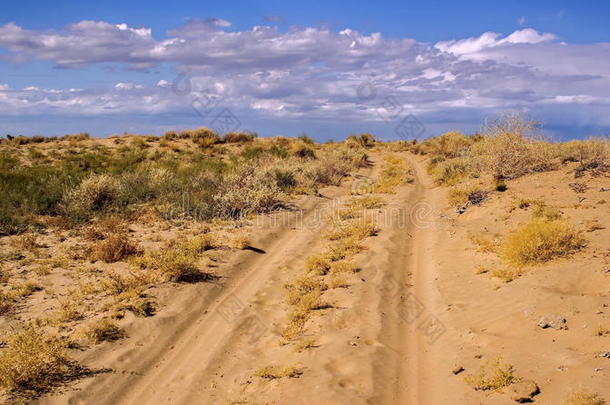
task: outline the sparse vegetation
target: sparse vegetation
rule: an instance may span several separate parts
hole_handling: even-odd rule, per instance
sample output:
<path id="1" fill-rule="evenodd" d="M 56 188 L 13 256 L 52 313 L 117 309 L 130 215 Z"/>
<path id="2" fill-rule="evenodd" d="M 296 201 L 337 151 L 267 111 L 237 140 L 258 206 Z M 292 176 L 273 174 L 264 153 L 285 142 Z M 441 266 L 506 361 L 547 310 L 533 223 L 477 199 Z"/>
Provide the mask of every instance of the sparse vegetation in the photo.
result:
<path id="1" fill-rule="evenodd" d="M 0 229 L 0 315 L 3 323 L 17 328 L 0 342 L 0 386 L 11 393 L 23 391 L 42 393 L 79 373 L 63 347 L 90 350 L 93 345 L 125 338 L 133 318 L 153 316 L 175 292 L 222 287 L 232 274 L 223 268 L 241 248 L 240 258 L 258 255 L 265 261 L 265 251 L 254 246 L 263 239 L 252 233 L 256 215 L 286 209 L 296 211 L 324 199 L 343 204 L 323 219 L 331 226 L 320 231 L 324 246 L 307 256 L 294 256 L 302 270 L 287 281 L 280 305 L 286 312 L 282 344 L 291 345 L 299 359 L 326 340 L 316 335 L 331 315 L 342 311 L 345 297 L 351 297 L 372 278 L 365 254 L 369 239 L 388 225 L 372 219 L 396 207 L 399 198 L 381 195 L 394 193 L 415 179 L 404 158 L 405 150 L 428 156 L 428 171 L 438 185 L 446 186 L 449 203 L 456 207 L 481 205 L 469 215 L 455 216 L 455 210 L 440 210 L 439 220 L 454 223 L 476 217 L 476 231 L 466 234 L 479 254 L 468 252 L 486 263 L 467 263 L 465 272 L 484 274 L 508 283 L 523 275 L 528 267 L 571 255 L 585 247 L 584 229 L 597 257 L 606 253 L 598 248 L 604 217 L 588 209 L 605 209 L 604 188 L 588 181 L 608 171 L 608 140 L 602 139 L 552 144 L 535 135 L 535 124 L 512 118 L 491 123 L 480 136 L 452 132 L 420 142 L 379 142 L 370 134 L 353 135 L 344 142 L 315 143 L 311 138 L 258 138 L 255 133 L 229 132 L 222 136 L 207 128 L 166 133 L 163 137 L 124 135 L 102 141 L 78 134 L 59 140 L 18 137 L 0 143 Z M 519 381 L 511 365 L 503 364 L 498 357 L 465 380 L 476 390 L 497 390 Z M 557 190 L 567 192 L 573 201 L 565 203 L 552 196 L 546 204 L 539 195 L 520 188 L 530 175 L 537 181 L 566 175 L 565 170 L 534 177 L 534 173 L 569 167 L 580 180 L 568 180 Z M 300 376 L 300 369 L 270 366 L 254 373 L 264 379 Z M 372 186 L 335 199 L 338 192 L 350 192 L 346 185 L 345 179 L 361 181 Z M 600 345 L 609 334 L 607 327 L 585 329 L 589 340 L 598 335 Z M 492 225 L 482 219 L 499 202 L 502 216 Z M 529 281 L 493 287 L 507 294 L 529 285 Z M 448 227 L 447 238 L 462 237 L 463 229 Z M 605 403 L 599 396 L 584 399 L 570 404 Z M 380 171 L 356 171 L 377 162 Z M 406 275 L 399 289 L 411 286 Z M 210 285 L 185 285 L 210 280 Z M 24 326 L 27 319 L 37 327 Z M 477 278 L 477 288 L 486 286 Z M 278 274 L 288 274 L 278 266 Z"/>

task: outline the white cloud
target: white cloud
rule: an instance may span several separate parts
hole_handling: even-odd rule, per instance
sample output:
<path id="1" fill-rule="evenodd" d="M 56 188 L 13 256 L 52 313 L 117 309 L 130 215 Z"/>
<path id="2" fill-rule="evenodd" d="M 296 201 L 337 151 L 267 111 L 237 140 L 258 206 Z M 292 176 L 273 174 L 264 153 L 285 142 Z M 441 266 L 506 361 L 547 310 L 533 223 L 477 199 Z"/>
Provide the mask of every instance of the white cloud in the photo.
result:
<path id="1" fill-rule="evenodd" d="M 155 39 L 149 28 L 95 21 L 83 21 L 59 31 L 29 31 L 12 23 L 0 26 L 0 49 L 6 49 L 12 60 L 34 59 L 51 61 L 62 67 L 73 68 L 95 64 L 126 65 L 133 69 L 146 69 L 163 64 L 174 64 L 190 78 L 191 92 L 185 95 L 175 94 L 171 84 L 181 76 L 166 77 L 147 87 L 130 78 L 105 88 L 85 89 L 39 89 L 31 86 L 20 91 L 8 91 L 8 85 L 1 85 L 0 111 L 4 114 L 54 113 L 81 114 L 190 111 L 194 99 L 213 99 L 216 104 L 240 111 L 253 111 L 267 117 L 302 117 L 362 121 L 383 121 L 377 110 L 387 96 L 395 97 L 403 110 L 423 114 L 444 113 L 458 109 L 534 108 L 539 105 L 552 106 L 595 104 L 610 110 L 610 43 L 586 44 L 559 43 L 555 35 L 524 28 L 507 35 L 487 31 L 477 37 L 440 42 L 431 46 L 409 38 L 387 38 L 378 33 L 364 34 L 348 28 L 338 32 L 310 27 L 289 29 L 286 33 L 264 25 L 241 31 L 225 31 L 230 23 L 221 19 L 190 20 L 161 39 Z M 374 97 L 363 97 L 358 90 L 365 84 L 373 89 Z"/>
<path id="2" fill-rule="evenodd" d="M 438 42 L 435 46 L 439 50 L 467 58 L 474 59 L 480 59 L 484 57 L 480 52 L 493 48 L 518 44 L 537 44 L 543 42 L 547 42 L 556 39 L 556 35 L 549 33 L 540 33 L 530 28 L 518 30 L 503 38 L 500 33 L 488 32 L 484 32 L 481 36 L 464 39 Z"/>
<path id="3" fill-rule="evenodd" d="M 113 86 L 117 89 L 124 90 L 130 90 L 139 89 L 143 88 L 143 86 L 130 82 L 120 82 Z"/>

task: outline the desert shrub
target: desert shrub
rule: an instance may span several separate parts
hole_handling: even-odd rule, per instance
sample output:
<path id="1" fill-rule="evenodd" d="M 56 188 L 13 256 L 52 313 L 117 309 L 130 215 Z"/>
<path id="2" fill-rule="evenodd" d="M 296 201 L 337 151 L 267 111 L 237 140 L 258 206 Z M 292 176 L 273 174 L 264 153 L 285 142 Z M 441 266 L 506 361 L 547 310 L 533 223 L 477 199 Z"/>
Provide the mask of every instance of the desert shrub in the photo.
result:
<path id="1" fill-rule="evenodd" d="M 370 164 L 367 153 L 364 151 L 355 151 L 352 156 L 351 161 L 351 165 L 355 168 L 357 168 L 368 167 Z"/>
<path id="2" fill-rule="evenodd" d="M 556 167 L 556 147 L 552 144 L 534 138 L 533 133 L 537 124 L 533 121 L 528 121 L 517 115 L 510 115 L 494 120 L 486 126 L 484 138 L 472 146 L 470 155 L 474 170 L 481 171 L 492 174 L 495 179 L 513 179 L 532 172 L 551 170 Z"/>
<path id="3" fill-rule="evenodd" d="M 586 391 L 577 391 L 569 394 L 565 401 L 564 401 L 563 405 L 606 405 L 607 403 L 604 398 L 603 398 L 597 393 L 590 392 Z"/>
<path id="4" fill-rule="evenodd" d="M 279 201 L 280 193 L 280 189 L 271 176 L 252 166 L 242 166 L 229 173 L 223 178 L 218 191 L 214 196 L 214 201 L 219 216 L 224 217 L 237 218 L 252 214 L 271 211 Z"/>
<path id="5" fill-rule="evenodd" d="M 599 168 L 610 165 L 610 140 L 607 138 L 592 138 L 585 140 L 573 140 L 560 145 L 559 150 L 559 154 L 562 162 L 566 162 L 570 161 L 579 163 L 579 170 L 589 170 Z"/>
<path id="6" fill-rule="evenodd" d="M 249 142 L 253 140 L 257 137 L 257 133 L 245 132 L 230 132 L 223 135 L 223 142 L 228 143 L 240 143 Z"/>
<path id="7" fill-rule="evenodd" d="M 99 260 L 109 263 L 113 263 L 124 259 L 130 256 L 137 254 L 140 250 L 137 245 L 131 241 L 127 234 L 123 233 L 118 233 L 114 234 L 110 234 L 104 239 L 96 243 L 92 250 L 92 259 Z"/>
<path id="8" fill-rule="evenodd" d="M 315 159 L 316 157 L 315 151 L 310 147 L 308 143 L 303 142 L 299 142 L 292 145 L 291 150 L 292 155 L 300 158 L 307 159 Z"/>
<path id="9" fill-rule="evenodd" d="M 200 253 L 207 249 L 208 244 L 199 239 L 190 242 L 180 239 L 176 239 L 167 242 L 163 248 L 158 251 L 134 258 L 133 263 L 141 268 L 155 271 L 158 280 L 162 282 L 169 281 L 175 282 L 188 281 L 197 281 L 206 276 L 197 265 L 200 258 Z"/>
<path id="10" fill-rule="evenodd" d="M 363 133 L 358 136 L 354 135 L 351 135 L 345 140 L 345 144 L 349 147 L 358 147 L 369 148 L 374 146 L 376 141 L 374 135 L 367 133 Z"/>
<path id="11" fill-rule="evenodd" d="M 76 220 L 83 220 L 91 218 L 96 212 L 100 212 L 116 208 L 124 202 L 124 190 L 119 180 L 116 178 L 106 174 L 93 175 L 85 179 L 75 188 L 68 191 L 65 195 L 63 201 L 63 210 L 66 215 Z"/>
<path id="12" fill-rule="evenodd" d="M 488 361 L 481 366 L 477 374 L 466 376 L 465 381 L 469 384 L 476 390 L 494 390 L 502 388 L 517 382 L 519 378 L 515 376 L 513 366 L 509 364 L 503 365 L 499 357 Z"/>
<path id="13" fill-rule="evenodd" d="M 27 326 L 22 330 L 14 333 L 8 337 L 7 342 L 8 347 L 0 351 L 0 386 L 9 391 L 28 391 L 43 392 L 47 391 L 55 384 L 73 373 L 74 366 L 65 353 L 60 341 L 55 338 L 46 337 L 32 326 Z"/>
<path id="14" fill-rule="evenodd" d="M 205 127 L 195 129 L 191 130 L 180 131 L 179 138 L 189 138 L 196 144 L 202 147 L 207 147 L 220 142 L 221 138 L 219 136 L 216 132 L 210 129 Z"/>
<path id="15" fill-rule="evenodd" d="M 561 219 L 557 219 L 549 220 L 545 218 L 534 218 L 523 225 L 512 231 L 504 242 L 502 248 L 502 255 L 505 260 L 511 264 L 519 266 L 531 264 L 539 264 L 556 258 L 568 256 L 581 249 L 585 246 L 585 240 L 577 230 L 565 220 Z"/>
<path id="16" fill-rule="evenodd" d="M 81 234 L 86 240 L 95 241 L 103 240 L 112 234 L 125 233 L 127 232 L 127 223 L 116 217 L 107 217 L 81 229 Z"/>
<path id="17" fill-rule="evenodd" d="M 470 187 L 460 188 L 453 188 L 448 191 L 448 201 L 450 205 L 457 207 L 462 206 L 466 204 L 477 205 L 483 202 L 487 197 L 487 192 L 475 186 Z"/>
<path id="18" fill-rule="evenodd" d="M 473 142 L 471 138 L 467 137 L 461 133 L 456 131 L 452 131 L 441 135 L 439 137 L 430 139 L 427 145 L 427 153 L 436 156 L 441 156 L 449 159 L 464 155 Z"/>
<path id="19" fill-rule="evenodd" d="M 352 167 L 349 160 L 349 157 L 339 152 L 332 152 L 306 166 L 303 170 L 303 175 L 311 185 L 339 185 L 341 181 L 349 172 Z"/>

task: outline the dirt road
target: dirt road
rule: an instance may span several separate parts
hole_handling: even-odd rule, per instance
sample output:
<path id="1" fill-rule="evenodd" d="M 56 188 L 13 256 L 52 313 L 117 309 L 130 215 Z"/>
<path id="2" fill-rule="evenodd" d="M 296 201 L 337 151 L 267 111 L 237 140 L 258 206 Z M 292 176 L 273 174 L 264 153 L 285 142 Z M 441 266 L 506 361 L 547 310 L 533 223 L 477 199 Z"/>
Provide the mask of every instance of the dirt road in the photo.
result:
<path id="1" fill-rule="evenodd" d="M 386 197 L 386 207 L 379 211 L 379 235 L 367 242 L 368 249 L 358 257 L 360 283 L 347 289 L 329 290 L 326 295 L 333 306 L 320 312 L 307 329 L 317 338 L 317 347 L 303 352 L 281 345 L 279 336 L 285 317 L 283 285 L 299 273 L 307 256 L 324 248 L 320 236 L 331 225 L 328 212 L 349 194 L 349 186 L 331 190 L 300 212 L 283 213 L 279 224 L 265 223 L 253 245 L 259 250 L 242 253 L 238 258 L 222 264 L 227 275 L 217 288 L 204 285 L 187 288 L 175 295 L 172 304 L 142 330 L 132 331 L 130 341 L 105 352 L 91 352 L 89 364 L 111 367 L 115 372 L 82 381 L 75 390 L 42 399 L 42 403 L 107 404 L 225 404 L 229 403 L 328 404 L 420 404 L 461 403 L 463 388 L 448 377 L 448 357 L 451 353 L 451 330 L 445 318 L 447 309 L 436 287 L 438 246 L 443 240 L 445 221 L 440 215 L 439 196 L 428 182 L 421 163 L 405 154 L 414 172 L 415 182 Z M 251 375 L 266 364 L 298 364 L 304 374 L 298 378 L 263 381 Z M 378 166 L 365 174 L 373 177 Z"/>

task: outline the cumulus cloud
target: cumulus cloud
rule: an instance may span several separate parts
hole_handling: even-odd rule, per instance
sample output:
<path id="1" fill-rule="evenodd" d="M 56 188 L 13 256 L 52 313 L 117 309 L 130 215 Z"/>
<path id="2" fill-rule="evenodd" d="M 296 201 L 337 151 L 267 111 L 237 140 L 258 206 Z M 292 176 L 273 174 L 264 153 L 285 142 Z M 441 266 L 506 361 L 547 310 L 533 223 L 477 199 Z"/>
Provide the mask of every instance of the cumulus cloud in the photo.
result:
<path id="1" fill-rule="evenodd" d="M 464 39 L 438 42 L 435 46 L 439 50 L 472 59 L 480 59 L 485 57 L 483 51 L 498 47 L 507 47 L 518 44 L 536 44 L 551 41 L 557 38 L 554 34 L 548 33 L 539 33 L 531 28 L 527 28 L 522 30 L 518 30 L 505 37 L 498 33 L 490 32 L 484 32 L 481 36 Z"/>
<path id="2" fill-rule="evenodd" d="M 97 21 L 82 21 L 59 31 L 32 31 L 11 23 L 0 26 L 0 49 L 7 51 L 1 56 L 11 61 L 38 60 L 51 61 L 60 67 L 77 69 L 82 66 L 100 64 L 146 70 L 159 65 L 177 66 L 176 75 L 166 77 L 149 86 L 135 80 L 121 81 L 111 86 L 88 89 L 42 89 L 29 87 L 18 90 L 0 84 L 0 107 L 4 114 L 22 114 L 40 112 L 82 114 L 140 112 L 152 113 L 190 110 L 194 102 L 218 108 L 225 107 L 237 111 L 250 111 L 270 118 L 305 117 L 312 119 L 328 119 L 385 122 L 388 114 L 379 112 L 393 102 L 398 113 L 450 116 L 452 111 L 505 109 L 509 108 L 534 109 L 539 106 L 596 105 L 603 111 L 610 108 L 610 43 L 586 44 L 564 44 L 553 34 L 525 28 L 506 35 L 487 31 L 477 37 L 444 41 L 431 45 L 408 38 L 388 38 L 378 33 L 365 34 L 348 28 L 337 32 L 328 29 L 307 27 L 281 31 L 274 27 L 258 26 L 242 31 L 229 31 L 230 22 L 219 19 L 190 19 L 182 26 L 167 32 L 163 38 L 156 39 L 149 28 Z"/>

